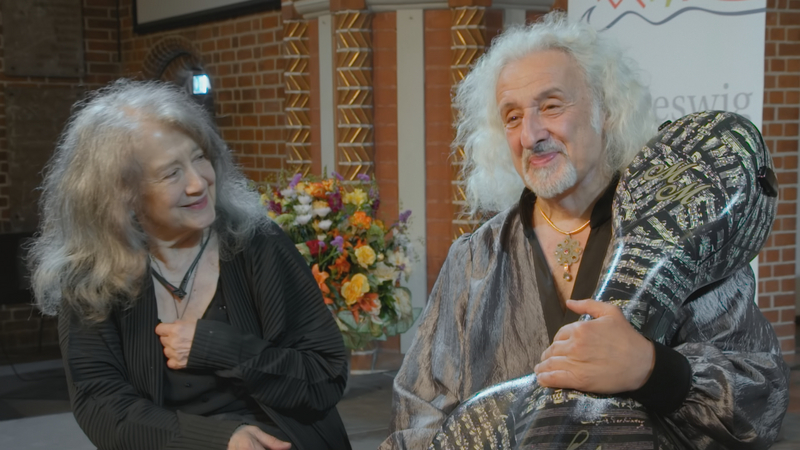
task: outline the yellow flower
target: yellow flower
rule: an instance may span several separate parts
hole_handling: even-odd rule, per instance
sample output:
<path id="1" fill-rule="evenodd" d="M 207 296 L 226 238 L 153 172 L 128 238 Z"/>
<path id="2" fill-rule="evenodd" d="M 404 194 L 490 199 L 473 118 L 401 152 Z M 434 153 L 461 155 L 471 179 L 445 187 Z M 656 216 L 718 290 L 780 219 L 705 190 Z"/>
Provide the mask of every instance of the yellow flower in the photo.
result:
<path id="1" fill-rule="evenodd" d="M 370 245 L 365 245 L 360 247 L 355 250 L 355 254 L 357 259 L 360 266 L 366 268 L 375 262 L 376 258 L 376 254 Z"/>
<path id="2" fill-rule="evenodd" d="M 271 211 L 271 210 L 267 212 L 267 214 L 270 219 L 274 219 L 277 218 L 277 214 L 273 211 Z"/>
<path id="3" fill-rule="evenodd" d="M 306 188 L 306 184 L 304 182 L 300 182 L 295 186 L 295 190 L 299 193 L 303 193 L 304 192 Z"/>
<path id="4" fill-rule="evenodd" d="M 353 191 L 345 194 L 342 201 L 346 204 L 351 204 L 355 205 L 359 207 L 364 204 L 367 200 L 367 194 L 362 190 L 357 188 Z"/>
<path id="5" fill-rule="evenodd" d="M 329 206 L 328 202 L 326 201 L 316 201 L 312 202 L 312 209 L 317 209 L 328 208 Z"/>
<path id="6" fill-rule="evenodd" d="M 264 206 L 268 206 L 269 205 L 270 197 L 267 193 L 262 193 L 260 197 L 261 204 Z"/>
<path id="7" fill-rule="evenodd" d="M 369 292 L 370 287 L 366 276 L 362 274 L 356 274 L 349 281 L 344 283 L 341 288 L 341 294 L 345 299 L 347 305 L 350 306 L 356 303 L 365 293 Z"/>

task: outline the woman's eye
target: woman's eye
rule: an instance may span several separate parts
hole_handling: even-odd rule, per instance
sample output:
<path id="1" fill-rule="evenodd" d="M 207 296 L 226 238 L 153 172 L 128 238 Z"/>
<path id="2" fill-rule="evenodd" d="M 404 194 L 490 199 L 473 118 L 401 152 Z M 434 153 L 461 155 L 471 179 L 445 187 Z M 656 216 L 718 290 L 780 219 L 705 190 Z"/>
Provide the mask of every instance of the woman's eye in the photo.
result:
<path id="1" fill-rule="evenodd" d="M 165 176 L 165 179 L 170 179 L 174 178 L 179 174 L 179 170 L 176 169 L 171 171 Z"/>
<path id="2" fill-rule="evenodd" d="M 195 161 L 203 160 L 207 159 L 205 154 L 203 153 L 201 153 L 194 157 Z"/>

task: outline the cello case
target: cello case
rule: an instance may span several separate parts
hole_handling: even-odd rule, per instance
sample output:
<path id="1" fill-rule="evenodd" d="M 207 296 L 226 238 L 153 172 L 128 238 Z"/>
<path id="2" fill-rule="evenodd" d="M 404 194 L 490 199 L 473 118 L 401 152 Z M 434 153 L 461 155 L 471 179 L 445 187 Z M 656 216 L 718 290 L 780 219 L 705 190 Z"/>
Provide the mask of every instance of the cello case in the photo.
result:
<path id="1" fill-rule="evenodd" d="M 713 111 L 692 114 L 661 127 L 658 134 L 646 144 L 621 176 L 613 204 L 612 241 L 593 299 L 617 304 L 635 329 L 651 340 L 663 343 L 668 330 L 674 325 L 676 313 L 691 294 L 706 285 L 725 278 L 751 261 L 764 244 L 771 229 L 776 210 L 777 185 L 769 153 L 757 128 L 746 119 L 733 113 Z M 496 450 L 537 449 L 638 450 L 679 448 L 662 419 L 634 400 L 538 386 L 535 373 L 490 387 L 457 407 L 446 419 L 429 449 L 489 449 Z"/>

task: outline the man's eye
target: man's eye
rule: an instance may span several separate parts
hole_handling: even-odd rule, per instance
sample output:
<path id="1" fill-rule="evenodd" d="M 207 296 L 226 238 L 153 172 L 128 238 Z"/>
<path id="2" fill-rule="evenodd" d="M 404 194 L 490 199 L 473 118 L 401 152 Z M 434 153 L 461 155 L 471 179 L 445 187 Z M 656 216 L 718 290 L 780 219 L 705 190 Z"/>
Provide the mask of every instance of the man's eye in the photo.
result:
<path id="1" fill-rule="evenodd" d="M 516 115 L 508 115 L 506 119 L 506 126 L 514 126 L 520 120 L 520 116 Z"/>

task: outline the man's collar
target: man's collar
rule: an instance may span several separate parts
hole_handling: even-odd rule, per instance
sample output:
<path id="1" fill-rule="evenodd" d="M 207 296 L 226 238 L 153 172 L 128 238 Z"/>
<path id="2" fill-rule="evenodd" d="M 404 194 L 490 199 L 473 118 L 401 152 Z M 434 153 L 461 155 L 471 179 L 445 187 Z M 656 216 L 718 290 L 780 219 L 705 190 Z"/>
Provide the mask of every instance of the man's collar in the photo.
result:
<path id="1" fill-rule="evenodd" d="M 613 200 L 615 191 L 620 177 L 616 174 L 600 198 L 598 199 L 593 208 L 590 219 L 590 228 L 596 228 L 611 218 Z M 532 221 L 536 195 L 526 187 L 525 187 L 520 197 L 519 206 L 523 228 L 532 231 L 533 226 Z"/>

